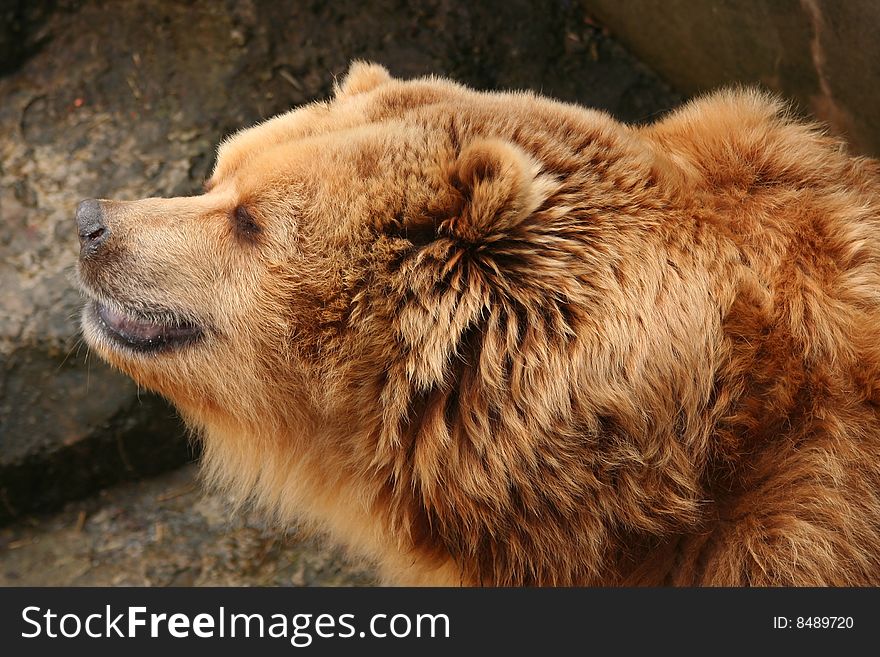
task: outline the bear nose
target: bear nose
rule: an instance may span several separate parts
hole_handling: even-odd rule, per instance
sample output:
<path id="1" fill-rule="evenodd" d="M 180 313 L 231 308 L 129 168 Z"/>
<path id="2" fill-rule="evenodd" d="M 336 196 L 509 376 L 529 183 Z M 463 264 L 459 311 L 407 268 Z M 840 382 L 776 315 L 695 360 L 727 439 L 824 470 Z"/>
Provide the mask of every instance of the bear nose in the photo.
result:
<path id="1" fill-rule="evenodd" d="M 105 222 L 100 201 L 93 199 L 88 199 L 80 202 L 76 209 L 76 219 L 81 249 L 81 255 L 89 255 L 95 253 L 110 235 L 110 231 Z"/>

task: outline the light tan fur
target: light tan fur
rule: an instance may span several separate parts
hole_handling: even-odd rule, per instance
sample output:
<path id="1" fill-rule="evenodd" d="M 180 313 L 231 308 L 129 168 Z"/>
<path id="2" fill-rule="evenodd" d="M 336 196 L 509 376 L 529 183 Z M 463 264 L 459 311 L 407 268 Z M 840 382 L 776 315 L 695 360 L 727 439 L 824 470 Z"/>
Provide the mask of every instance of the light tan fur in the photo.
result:
<path id="1" fill-rule="evenodd" d="M 436 77 L 400 82 L 376 65 L 354 64 L 333 99 L 301 108 L 239 133 L 223 144 L 204 196 L 102 203 L 111 236 L 98 255 L 82 259 L 81 276 L 88 295 L 118 309 L 203 326 L 203 340 L 157 353 L 140 353 L 112 342 L 93 318 L 83 321 L 86 339 L 104 358 L 174 402 L 203 441 L 207 478 L 274 514 L 280 524 L 305 520 L 376 563 L 388 583 L 455 585 L 876 585 L 880 583 L 880 175 L 876 162 L 849 156 L 841 143 L 791 116 L 777 100 L 752 90 L 723 91 L 694 101 L 651 126 L 628 127 L 599 112 L 524 93 L 479 93 Z M 236 207 L 246 208 L 256 227 L 236 225 Z"/>

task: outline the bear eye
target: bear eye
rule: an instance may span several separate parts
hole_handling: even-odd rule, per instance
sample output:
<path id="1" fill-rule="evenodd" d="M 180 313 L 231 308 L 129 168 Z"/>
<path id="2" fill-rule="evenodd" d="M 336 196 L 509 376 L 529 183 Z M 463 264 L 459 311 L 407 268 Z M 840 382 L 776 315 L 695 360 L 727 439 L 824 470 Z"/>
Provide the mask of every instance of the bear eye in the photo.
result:
<path id="1" fill-rule="evenodd" d="M 261 231 L 260 227 L 256 222 L 250 212 L 245 206 L 239 205 L 234 210 L 232 214 L 232 221 L 236 235 L 244 239 L 253 241 Z"/>

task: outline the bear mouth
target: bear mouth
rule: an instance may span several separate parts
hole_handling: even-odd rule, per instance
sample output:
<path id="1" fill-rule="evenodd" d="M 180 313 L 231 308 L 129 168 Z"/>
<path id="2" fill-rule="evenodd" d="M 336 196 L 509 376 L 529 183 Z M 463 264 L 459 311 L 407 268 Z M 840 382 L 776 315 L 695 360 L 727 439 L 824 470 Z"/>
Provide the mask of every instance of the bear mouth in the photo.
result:
<path id="1" fill-rule="evenodd" d="M 112 305 L 96 300 L 92 300 L 87 303 L 86 312 L 87 320 L 105 336 L 115 343 L 139 352 L 157 352 L 183 346 L 198 341 L 204 333 L 199 325 L 176 314 L 168 311 L 152 311 L 148 313 Z"/>

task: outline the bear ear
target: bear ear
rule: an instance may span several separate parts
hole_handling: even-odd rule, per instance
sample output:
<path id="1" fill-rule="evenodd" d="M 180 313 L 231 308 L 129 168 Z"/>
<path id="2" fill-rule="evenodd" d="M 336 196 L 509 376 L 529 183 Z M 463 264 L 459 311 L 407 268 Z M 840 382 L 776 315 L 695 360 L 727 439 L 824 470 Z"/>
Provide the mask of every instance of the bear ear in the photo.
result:
<path id="1" fill-rule="evenodd" d="M 437 237 L 449 237 L 469 243 L 479 243 L 497 240 L 517 232 L 518 227 L 535 211 L 552 192 L 556 185 L 551 177 L 540 174 L 540 165 L 517 146 L 502 139 L 478 139 L 468 145 L 443 173 L 448 192 L 439 196 L 438 205 L 428 212 L 433 217 Z"/>
<path id="2" fill-rule="evenodd" d="M 393 80 L 387 69 L 380 65 L 361 61 L 354 61 L 351 65 L 343 80 L 334 84 L 335 98 L 342 98 L 367 92 L 372 90 L 383 84 Z"/>

